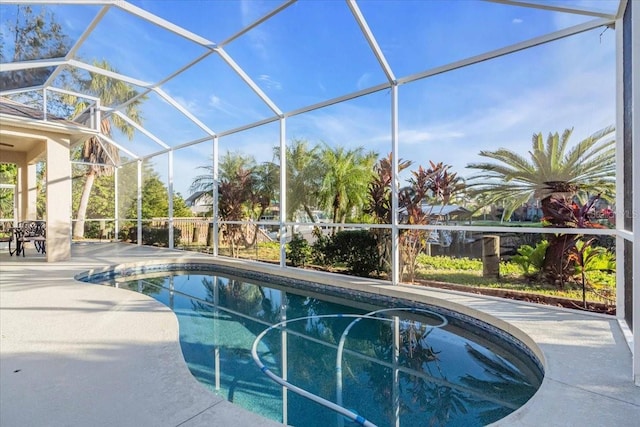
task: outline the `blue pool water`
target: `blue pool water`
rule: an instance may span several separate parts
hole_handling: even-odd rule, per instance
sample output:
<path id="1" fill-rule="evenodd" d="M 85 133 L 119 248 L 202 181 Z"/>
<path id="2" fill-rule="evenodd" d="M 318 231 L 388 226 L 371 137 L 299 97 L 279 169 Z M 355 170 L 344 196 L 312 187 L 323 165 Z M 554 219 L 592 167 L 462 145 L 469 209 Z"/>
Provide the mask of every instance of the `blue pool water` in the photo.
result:
<path id="1" fill-rule="evenodd" d="M 504 417 L 525 403 L 538 390 L 542 377 L 541 365 L 522 344 L 510 336 L 476 320 L 438 308 L 395 299 L 351 293 L 344 295 L 336 288 L 303 283 L 279 284 L 275 277 L 240 277 L 229 272 L 207 271 L 182 271 L 175 271 L 128 277 L 109 277 L 109 284 L 149 295 L 170 307 L 178 317 L 182 351 L 190 370 L 197 379 L 216 394 L 263 416 L 295 426 L 319 427 L 359 425 L 352 418 L 358 415 L 358 421 L 380 426 L 418 426 L 482 426 Z M 277 381 L 294 386 L 311 395 L 314 401 L 280 385 Z M 337 405 L 353 417 L 342 415 L 316 400 Z M 105 274 L 87 279 L 93 282 L 105 282 Z"/>

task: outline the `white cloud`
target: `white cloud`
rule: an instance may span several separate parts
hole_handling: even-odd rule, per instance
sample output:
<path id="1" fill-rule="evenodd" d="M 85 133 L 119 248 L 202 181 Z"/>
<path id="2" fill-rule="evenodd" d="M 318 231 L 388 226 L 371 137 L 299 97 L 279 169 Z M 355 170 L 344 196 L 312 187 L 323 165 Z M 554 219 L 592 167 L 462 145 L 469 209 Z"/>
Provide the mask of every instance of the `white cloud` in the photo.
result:
<path id="1" fill-rule="evenodd" d="M 238 115 L 238 109 L 234 107 L 230 104 L 226 102 L 216 95 L 212 93 L 209 97 L 209 101 L 208 106 L 214 110 L 219 111 L 227 115 L 234 117 Z"/>
<path id="2" fill-rule="evenodd" d="M 282 84 L 278 81 L 274 80 L 270 75 L 264 74 L 262 74 L 258 76 L 258 81 L 262 82 L 264 86 L 268 89 L 281 90 L 282 88 Z"/>
<path id="3" fill-rule="evenodd" d="M 219 108 L 221 104 L 221 99 L 217 96 L 214 94 L 212 94 L 209 98 L 209 106 L 216 108 Z"/>
<path id="4" fill-rule="evenodd" d="M 415 128 L 399 132 L 399 143 L 409 145 L 425 143 L 443 141 L 441 140 L 459 139 L 465 136 L 463 132 L 443 129 L 439 130 L 434 129 L 428 130 Z"/>
<path id="5" fill-rule="evenodd" d="M 519 24 L 523 23 L 523 19 L 518 18 L 514 18 L 512 21 L 513 24 Z"/>
<path id="6" fill-rule="evenodd" d="M 269 52 L 268 47 L 270 44 L 270 36 L 264 29 L 264 25 L 253 28 L 247 33 L 245 35 L 250 42 L 251 48 L 258 54 L 261 59 L 265 60 L 269 60 Z M 242 0 L 240 3 L 241 18 L 243 26 L 251 24 L 267 12 L 270 2 L 261 3 L 256 1 Z"/>
<path id="7" fill-rule="evenodd" d="M 214 111 L 220 112 L 231 118 L 236 118 L 240 117 L 245 119 L 244 122 L 250 122 L 261 117 L 253 108 L 242 108 L 221 98 L 214 94 L 209 96 L 209 101 L 208 105 L 210 109 L 209 113 L 213 110 Z M 211 120 L 215 120 L 216 125 L 221 126 L 223 125 L 225 118 L 216 113 L 214 116 L 204 113 L 204 115 L 208 115 Z M 228 128 L 228 126 L 223 128 Z"/>
<path id="8" fill-rule="evenodd" d="M 360 90 L 371 86 L 371 74 L 369 73 L 363 73 L 357 81 L 356 86 L 358 90 Z"/>
<path id="9" fill-rule="evenodd" d="M 189 100 L 180 96 L 173 96 L 174 100 L 180 104 L 183 107 L 193 114 L 197 114 L 198 109 L 199 110 L 197 101 L 193 100 Z"/>

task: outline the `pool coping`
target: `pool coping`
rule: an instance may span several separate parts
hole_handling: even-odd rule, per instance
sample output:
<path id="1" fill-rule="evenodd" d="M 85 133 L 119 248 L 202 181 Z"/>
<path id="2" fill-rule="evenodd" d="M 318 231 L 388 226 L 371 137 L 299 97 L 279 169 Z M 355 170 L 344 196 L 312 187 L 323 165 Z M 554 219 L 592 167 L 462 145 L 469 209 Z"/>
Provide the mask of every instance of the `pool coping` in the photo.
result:
<path id="1" fill-rule="evenodd" d="M 279 266 L 227 258 L 216 258 L 183 252 L 149 248 L 135 249 L 128 248 L 121 251 L 134 252 L 133 256 L 118 253 L 119 249 L 109 256 L 87 256 L 65 272 L 68 282 L 74 282 L 72 277 L 84 271 L 102 271 L 127 264 L 148 265 L 195 262 L 219 265 L 298 279 L 401 298 L 407 298 L 431 304 L 435 301 L 446 308 L 469 314 L 500 327 L 527 344 L 539 357 L 545 367 L 545 376 L 540 389 L 528 403 L 492 426 L 538 426 L 544 419 L 546 424 L 571 426 L 598 425 L 632 426 L 640 416 L 640 388 L 633 385 L 631 374 L 631 354 L 616 318 L 605 315 L 594 314 L 454 291 L 409 285 L 392 285 L 387 282 Z M 0 272 L 7 270 L 4 261 L 0 266 Z M 52 264 L 41 264 L 44 272 Z M 230 404 L 232 412 L 238 408 Z"/>

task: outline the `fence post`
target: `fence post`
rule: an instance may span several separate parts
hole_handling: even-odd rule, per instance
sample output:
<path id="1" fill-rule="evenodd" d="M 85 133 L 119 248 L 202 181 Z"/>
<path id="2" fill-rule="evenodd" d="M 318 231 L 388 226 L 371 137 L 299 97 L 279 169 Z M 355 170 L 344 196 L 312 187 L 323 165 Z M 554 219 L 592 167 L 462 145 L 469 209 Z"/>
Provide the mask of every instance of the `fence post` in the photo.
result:
<path id="1" fill-rule="evenodd" d="M 498 279 L 500 276 L 499 270 L 500 264 L 500 237 L 496 235 L 484 235 L 482 240 L 483 244 L 482 249 L 483 271 L 483 277 Z"/>
<path id="2" fill-rule="evenodd" d="M 206 246 L 208 247 L 212 247 L 213 245 L 213 237 L 214 233 L 213 232 L 214 222 L 212 221 L 208 223 L 207 231 Z"/>

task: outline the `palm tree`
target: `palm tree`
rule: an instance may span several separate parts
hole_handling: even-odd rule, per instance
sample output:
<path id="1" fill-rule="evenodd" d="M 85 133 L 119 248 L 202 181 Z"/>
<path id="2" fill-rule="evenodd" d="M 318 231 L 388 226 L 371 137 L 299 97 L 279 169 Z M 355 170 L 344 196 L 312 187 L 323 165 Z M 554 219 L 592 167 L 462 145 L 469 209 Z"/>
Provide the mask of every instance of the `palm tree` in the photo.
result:
<path id="1" fill-rule="evenodd" d="M 218 190 L 219 200 L 217 213 L 224 221 L 239 221 L 246 219 L 256 220 L 260 218 L 275 198 L 278 186 L 279 167 L 274 162 L 266 162 L 257 166 L 253 156 L 235 152 L 226 152 L 221 159 Z M 256 244 L 258 224 L 256 222 L 255 229 L 250 242 L 239 224 L 226 224 L 223 229 L 234 253 L 240 240 L 244 240 L 245 247 Z M 212 165 L 200 167 L 207 172 L 196 177 L 190 187 L 191 191 L 203 191 L 210 194 L 214 188 Z"/>
<path id="2" fill-rule="evenodd" d="M 497 161 L 469 164 L 467 168 L 481 170 L 479 174 L 471 178 L 469 183 L 470 195 L 484 195 L 487 203 L 504 203 L 504 218 L 509 218 L 515 209 L 533 198 L 541 200 L 543 204 L 553 195 L 563 194 L 577 197 L 584 202 L 590 195 L 599 194 L 605 199 L 612 200 L 615 194 L 615 150 L 614 127 L 610 126 L 596 132 L 570 149 L 568 145 L 573 129 L 566 129 L 561 136 L 557 133 L 548 135 L 546 145 L 543 140 L 542 133 L 534 134 L 532 140 L 532 148 L 529 152 L 529 159 L 517 153 L 504 148 L 493 151 L 481 151 L 479 155 Z"/>
<path id="3" fill-rule="evenodd" d="M 293 221 L 295 212 L 301 208 L 305 211 L 311 220 L 315 222 L 315 218 L 312 211 L 318 204 L 318 195 L 323 173 L 319 157 L 321 149 L 317 146 L 309 147 L 308 142 L 303 139 L 293 139 L 291 143 L 286 146 L 287 194 L 287 209 L 286 218 Z M 278 147 L 275 148 L 276 158 L 279 158 L 279 152 Z"/>
<path id="4" fill-rule="evenodd" d="M 492 152 L 481 151 L 480 155 L 500 161 L 503 164 L 489 163 L 471 164 L 466 167 L 484 170 L 483 173 L 472 178 L 471 193 L 484 195 L 488 203 L 504 202 L 503 218 L 508 218 L 516 208 L 533 198 L 540 199 L 545 222 L 552 227 L 572 227 L 571 222 L 558 213 L 558 207 L 572 206 L 576 196 L 581 205 L 585 205 L 594 196 L 612 200 L 615 192 L 615 149 L 614 128 L 609 126 L 593 134 L 568 150 L 568 141 L 573 129 L 566 129 L 560 137 L 557 133 L 549 135 L 545 146 L 541 134 L 534 134 L 530 161 L 511 151 L 503 149 Z M 546 250 L 543 268 L 546 279 L 562 287 L 565 281 L 575 270 L 574 250 L 578 235 L 557 234 L 549 237 L 549 245 Z M 588 221 L 574 224 L 574 227 L 589 228 Z M 560 209 L 562 213 L 568 209 Z"/>
<path id="5" fill-rule="evenodd" d="M 254 189 L 253 187 L 251 202 L 256 208 L 251 209 L 258 212 L 254 219 L 260 219 L 271 204 L 277 197 L 279 186 L 279 176 L 280 170 L 279 165 L 273 162 L 264 162 L 254 168 Z"/>
<path id="6" fill-rule="evenodd" d="M 256 167 L 255 160 L 252 156 L 236 152 L 231 152 L 227 151 L 220 160 L 219 167 L 219 179 L 220 185 L 224 184 L 226 186 L 225 195 L 231 187 L 236 188 L 237 181 L 241 180 L 246 183 L 246 179 L 251 175 L 252 170 Z M 203 169 L 204 173 L 195 177 L 190 187 L 190 192 L 195 192 L 200 191 L 207 194 L 212 194 L 215 187 L 215 182 L 213 176 L 213 167 L 211 159 L 208 165 L 199 167 L 199 169 Z M 241 200 L 221 200 L 221 203 L 238 203 L 238 214 L 233 216 L 241 215 L 240 205 L 245 202 L 245 195 Z M 237 195 L 243 189 L 238 188 L 231 191 Z M 224 219 L 231 220 L 220 213 L 219 213 Z M 220 188 L 217 192 L 221 193 Z"/>
<path id="7" fill-rule="evenodd" d="M 375 152 L 364 153 L 364 148 L 360 147 L 350 150 L 340 147 L 332 148 L 326 145 L 321 154 L 321 162 L 325 174 L 320 188 L 319 199 L 326 208 L 331 209 L 333 223 L 345 222 L 354 210 L 362 210 L 368 201 L 368 187 L 373 177 L 373 167 L 378 156 Z"/>
<path id="8" fill-rule="evenodd" d="M 73 238 L 83 238 L 86 214 L 89 199 L 96 176 L 108 176 L 113 173 L 115 164 L 119 163 L 119 154 L 117 148 L 101 140 L 99 136 L 93 136 L 84 142 L 80 155 L 81 160 L 90 164 L 87 169 L 85 182 L 77 214 L 77 220 L 73 228 Z M 102 105 L 112 106 L 121 104 L 137 96 L 135 89 L 125 82 L 95 73 L 90 73 L 89 78 L 79 81 L 80 91 L 100 98 Z M 113 128 L 118 129 L 131 140 L 133 138 L 135 129 L 120 117 L 114 114 L 103 118 L 100 124 L 101 133 L 106 136 L 111 137 Z M 143 120 L 139 106 L 147 98 L 141 97 L 127 104 L 125 108 L 125 114 L 136 123 L 141 124 Z M 77 113 L 86 110 L 88 106 L 87 102 L 70 96 L 66 101 L 75 105 Z M 95 61 L 94 65 L 109 71 L 116 71 L 105 61 Z"/>

